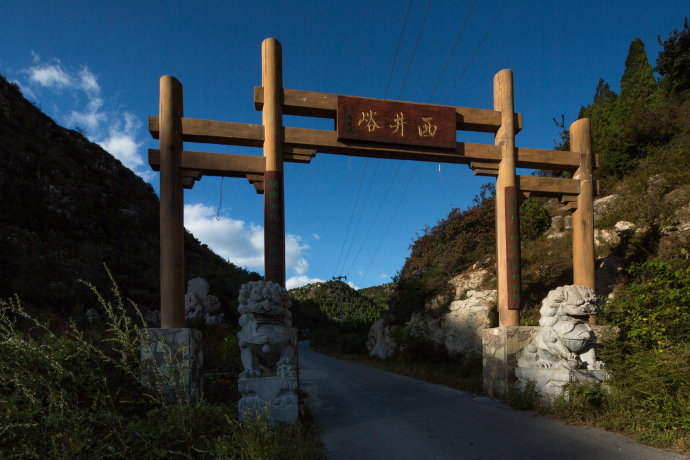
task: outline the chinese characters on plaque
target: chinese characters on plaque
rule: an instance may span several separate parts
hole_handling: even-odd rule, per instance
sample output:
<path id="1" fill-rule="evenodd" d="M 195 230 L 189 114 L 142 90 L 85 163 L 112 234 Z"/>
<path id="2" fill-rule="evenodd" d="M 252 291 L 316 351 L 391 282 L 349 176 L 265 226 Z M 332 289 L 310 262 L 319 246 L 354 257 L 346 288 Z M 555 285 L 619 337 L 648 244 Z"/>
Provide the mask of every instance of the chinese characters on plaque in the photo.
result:
<path id="1" fill-rule="evenodd" d="M 506 249 L 507 261 L 508 285 L 507 294 L 507 308 L 510 310 L 519 310 L 521 302 L 521 278 L 520 255 L 520 229 L 519 210 L 518 191 L 517 187 L 505 187 L 505 195 L 506 229 L 507 245 Z"/>
<path id="2" fill-rule="evenodd" d="M 438 106 L 344 96 L 338 96 L 337 129 L 339 140 L 355 140 L 425 146 L 452 149 L 456 149 L 456 113 L 454 107 Z"/>

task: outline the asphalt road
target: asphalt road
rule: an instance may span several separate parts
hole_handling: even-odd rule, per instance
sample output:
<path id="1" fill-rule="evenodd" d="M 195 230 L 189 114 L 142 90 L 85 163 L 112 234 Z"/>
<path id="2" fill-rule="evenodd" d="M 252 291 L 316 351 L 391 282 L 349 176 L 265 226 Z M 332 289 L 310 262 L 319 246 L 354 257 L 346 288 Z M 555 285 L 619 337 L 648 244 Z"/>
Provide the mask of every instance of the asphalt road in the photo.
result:
<path id="1" fill-rule="evenodd" d="M 644 446 L 626 437 L 590 427 L 571 426 L 552 418 L 514 410 L 503 404 L 486 398 L 390 373 L 358 364 L 329 357 L 309 350 L 306 342 L 301 342 L 299 350 L 301 388 L 309 394 L 307 401 L 314 413 L 330 460 L 368 460 L 389 459 L 393 460 L 472 459 L 556 459 L 560 460 L 581 459 L 593 460 L 606 459 L 689 459 L 684 456 Z"/>

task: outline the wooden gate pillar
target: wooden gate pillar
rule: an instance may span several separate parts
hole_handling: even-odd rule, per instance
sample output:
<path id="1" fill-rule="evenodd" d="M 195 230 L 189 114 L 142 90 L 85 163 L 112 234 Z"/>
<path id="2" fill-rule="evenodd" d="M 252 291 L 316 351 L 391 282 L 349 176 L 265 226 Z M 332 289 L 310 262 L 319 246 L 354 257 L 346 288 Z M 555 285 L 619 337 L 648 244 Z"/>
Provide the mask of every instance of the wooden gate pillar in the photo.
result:
<path id="1" fill-rule="evenodd" d="M 577 201 L 577 208 L 573 211 L 572 222 L 573 252 L 573 284 L 585 286 L 595 289 L 595 264 L 594 241 L 593 208 L 593 157 L 591 145 L 590 119 L 584 118 L 573 122 L 570 127 L 570 133 L 571 151 L 580 153 L 580 165 L 572 178 L 579 180 L 580 189 Z"/>
<path id="2" fill-rule="evenodd" d="M 517 210 L 518 194 L 516 176 L 513 76 L 511 70 L 505 68 L 494 76 L 494 110 L 501 112 L 501 125 L 495 136 L 495 144 L 501 148 L 501 157 L 496 184 L 496 231 L 498 306 L 499 326 L 519 326 L 520 290 L 521 281 L 520 272 L 520 263 L 519 214 Z"/>
<path id="3" fill-rule="evenodd" d="M 264 154 L 266 161 L 266 167 L 264 175 L 264 237 L 265 279 L 285 286 L 285 239 L 284 208 L 282 132 L 282 50 L 279 41 L 273 38 L 263 40 L 262 47 L 262 83 L 264 90 L 264 102 L 262 112 L 262 117 L 264 129 Z"/>
<path id="4" fill-rule="evenodd" d="M 183 147 L 181 135 L 181 120 L 183 113 L 182 84 L 172 76 L 163 76 L 160 80 L 159 125 L 160 153 L 160 244 L 161 328 L 185 328 L 184 293 L 184 244 L 183 199 L 184 194 L 180 176 L 181 154 Z"/>

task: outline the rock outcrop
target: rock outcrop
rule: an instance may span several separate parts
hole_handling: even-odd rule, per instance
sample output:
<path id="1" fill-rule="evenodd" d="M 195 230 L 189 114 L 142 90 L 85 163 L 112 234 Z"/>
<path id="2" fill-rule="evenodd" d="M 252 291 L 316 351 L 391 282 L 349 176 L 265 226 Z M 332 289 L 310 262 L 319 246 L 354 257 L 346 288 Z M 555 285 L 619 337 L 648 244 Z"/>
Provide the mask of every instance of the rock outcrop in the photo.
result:
<path id="1" fill-rule="evenodd" d="M 406 344 L 396 342 L 395 337 L 410 337 L 416 340 L 428 341 L 444 346 L 449 354 L 461 355 L 466 359 L 480 359 L 482 354 L 481 331 L 496 324 L 496 289 L 481 289 L 493 275 L 487 270 L 476 265 L 449 281 L 453 294 L 450 299 L 437 297 L 427 302 L 423 310 L 415 312 L 404 325 L 390 325 L 390 319 L 386 316 L 373 324 L 370 330 L 367 345 L 370 355 L 385 359 L 390 357 Z"/>

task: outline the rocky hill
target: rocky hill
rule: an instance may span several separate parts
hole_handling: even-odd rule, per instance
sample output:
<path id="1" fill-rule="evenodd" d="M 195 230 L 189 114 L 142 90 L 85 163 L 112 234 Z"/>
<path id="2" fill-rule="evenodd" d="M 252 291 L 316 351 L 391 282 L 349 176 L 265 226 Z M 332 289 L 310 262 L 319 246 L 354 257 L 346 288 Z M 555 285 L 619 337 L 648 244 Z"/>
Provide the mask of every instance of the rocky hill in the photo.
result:
<path id="1" fill-rule="evenodd" d="M 76 280 L 81 279 L 94 283 L 105 294 L 110 286 L 103 264 L 107 264 L 124 294 L 145 309 L 157 309 L 159 304 L 159 201 L 152 188 L 107 152 L 76 131 L 62 128 L 21 95 L 18 87 L 0 76 L 0 220 L 0 299 L 17 294 L 25 305 L 61 315 L 80 315 L 96 303 L 92 294 Z M 219 297 L 227 316 L 234 315 L 239 284 L 259 277 L 228 263 L 186 233 L 185 240 L 186 277 L 203 276 L 209 281 L 212 293 Z"/>

